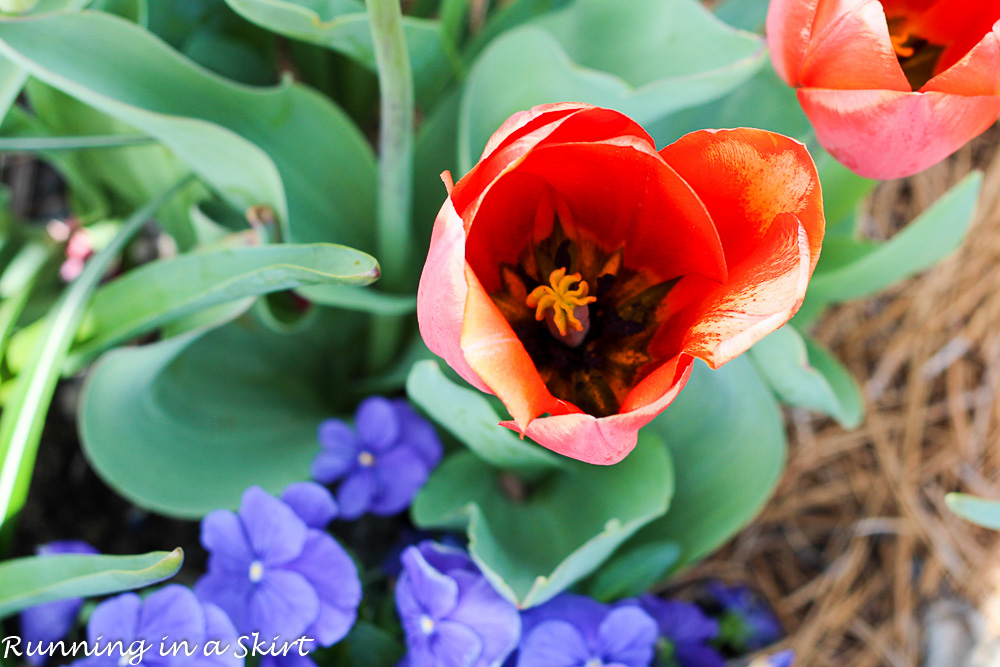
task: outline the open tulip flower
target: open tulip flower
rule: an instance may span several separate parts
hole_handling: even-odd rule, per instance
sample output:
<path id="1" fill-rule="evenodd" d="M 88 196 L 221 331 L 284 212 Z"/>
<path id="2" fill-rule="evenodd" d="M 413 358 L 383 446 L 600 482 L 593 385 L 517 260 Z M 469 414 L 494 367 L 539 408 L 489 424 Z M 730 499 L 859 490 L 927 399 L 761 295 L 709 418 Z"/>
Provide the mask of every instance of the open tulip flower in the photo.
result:
<path id="1" fill-rule="evenodd" d="M 881 179 L 908 177 L 943 159 L 989 127 L 1000 113 L 1000 0 L 771 0 L 767 21 L 768 40 L 775 69 L 788 84 L 798 88 L 798 99 L 814 127 L 819 142 L 846 166 L 862 176 Z"/>
<path id="2" fill-rule="evenodd" d="M 821 191 L 813 162 L 802 144 L 775 133 L 748 129 L 693 132 L 659 152 L 641 126 L 618 112 L 577 103 L 545 105 L 512 116 L 491 138 L 479 163 L 453 187 L 437 218 L 418 293 L 418 319 L 425 343 L 471 384 L 500 398 L 513 418 L 502 424 L 561 454 L 590 463 L 616 464 L 635 446 L 638 430 L 666 408 L 688 380 L 694 357 L 718 368 L 788 321 L 800 306 L 820 251 L 824 228 Z"/>

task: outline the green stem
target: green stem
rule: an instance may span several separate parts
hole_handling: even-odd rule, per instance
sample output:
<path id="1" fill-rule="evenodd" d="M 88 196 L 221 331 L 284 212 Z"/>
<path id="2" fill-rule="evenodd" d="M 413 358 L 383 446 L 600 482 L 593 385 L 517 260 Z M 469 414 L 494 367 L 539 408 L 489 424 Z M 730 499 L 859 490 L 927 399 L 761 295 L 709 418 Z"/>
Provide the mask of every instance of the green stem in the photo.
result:
<path id="1" fill-rule="evenodd" d="M 379 78 L 380 101 L 379 174 L 376 220 L 377 238 L 376 252 L 383 270 L 382 287 L 388 291 L 397 293 L 406 289 L 410 271 L 409 261 L 413 247 L 411 228 L 412 182 L 414 142 L 414 94 L 412 74 L 403 28 L 400 0 L 366 0 Z M 391 361 L 401 343 L 405 329 L 405 320 L 398 317 L 375 317 L 372 322 L 373 332 L 369 360 L 372 370 L 383 368 Z"/>
<path id="2" fill-rule="evenodd" d="M 404 287 L 409 254 L 412 250 L 411 235 L 412 179 L 414 138 L 414 97 L 412 75 L 403 29 L 400 0 L 367 0 L 372 35 L 379 76 L 381 108 L 379 148 L 379 175 L 377 209 L 377 253 L 383 268 L 383 285 L 391 291 Z"/>
<path id="3" fill-rule="evenodd" d="M 0 415 L 0 527 L 9 534 L 8 520 L 21 509 L 26 497 L 44 420 L 65 360 L 91 296 L 114 259 L 132 237 L 154 213 L 190 181 L 192 177 L 188 177 L 136 212 L 126 220 L 109 244 L 88 261 L 82 273 L 64 291 L 47 316 L 41 333 L 28 361 L 19 372 L 11 395 Z"/>
<path id="4" fill-rule="evenodd" d="M 39 137 L 0 137 L 0 152 L 41 152 L 125 147 L 155 143 L 155 139 L 144 134 L 115 134 L 111 135 Z"/>

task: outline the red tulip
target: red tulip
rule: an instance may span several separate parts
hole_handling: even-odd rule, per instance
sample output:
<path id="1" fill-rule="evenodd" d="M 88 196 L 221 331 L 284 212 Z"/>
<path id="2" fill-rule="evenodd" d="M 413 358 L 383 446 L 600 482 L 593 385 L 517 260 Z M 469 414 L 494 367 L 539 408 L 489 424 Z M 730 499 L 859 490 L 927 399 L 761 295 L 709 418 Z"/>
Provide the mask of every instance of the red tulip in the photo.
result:
<path id="1" fill-rule="evenodd" d="M 778 134 L 752 129 L 694 132 L 657 153 L 651 138 L 637 123 L 615 111 L 574 103 L 545 105 L 514 115 L 491 138 L 478 165 L 452 187 L 436 221 L 418 292 L 418 320 L 425 343 L 471 384 L 500 398 L 514 419 L 502 424 L 561 454 L 590 463 L 618 463 L 635 446 L 638 430 L 666 408 L 686 383 L 695 356 L 718 368 L 785 323 L 799 308 L 819 255 L 824 229 L 821 192 L 814 165 L 803 145 Z"/>
<path id="2" fill-rule="evenodd" d="M 775 69 L 788 84 L 798 88 L 798 99 L 816 131 L 819 142 L 846 166 L 862 176 L 887 180 L 912 175 L 947 157 L 996 121 L 1000 112 L 1000 0 L 771 0 L 767 20 L 768 40 Z"/>

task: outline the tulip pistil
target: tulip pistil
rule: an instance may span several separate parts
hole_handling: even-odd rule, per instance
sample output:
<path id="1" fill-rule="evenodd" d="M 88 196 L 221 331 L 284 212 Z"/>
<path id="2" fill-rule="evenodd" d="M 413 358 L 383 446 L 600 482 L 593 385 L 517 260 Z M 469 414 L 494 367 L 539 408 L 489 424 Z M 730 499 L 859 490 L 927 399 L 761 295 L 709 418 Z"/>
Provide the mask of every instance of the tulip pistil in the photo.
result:
<path id="1" fill-rule="evenodd" d="M 589 286 L 579 273 L 568 275 L 565 266 L 552 271 L 549 277 L 549 286 L 542 285 L 534 289 L 527 297 L 526 302 L 527 306 L 536 310 L 535 317 L 536 321 L 546 321 L 553 336 L 574 348 L 582 343 L 589 330 L 589 314 L 588 305 L 596 301 L 596 297 L 588 296 Z M 577 285 L 576 289 L 571 289 L 572 285 Z"/>

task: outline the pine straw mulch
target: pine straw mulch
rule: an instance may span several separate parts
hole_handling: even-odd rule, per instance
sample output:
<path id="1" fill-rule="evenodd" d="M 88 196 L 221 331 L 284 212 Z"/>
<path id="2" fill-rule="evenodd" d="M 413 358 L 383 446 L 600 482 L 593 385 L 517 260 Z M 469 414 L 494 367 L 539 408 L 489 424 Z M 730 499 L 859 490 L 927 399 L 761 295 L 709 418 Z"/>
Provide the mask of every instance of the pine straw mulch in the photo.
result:
<path id="1" fill-rule="evenodd" d="M 948 161 L 910 179 L 882 184 L 867 203 L 866 235 L 883 240 L 920 213 L 972 168 L 985 169 L 986 178 L 976 222 L 965 244 L 953 257 L 930 271 L 876 297 L 839 307 L 826 315 L 815 331 L 861 382 L 867 403 L 867 416 L 861 428 L 848 433 L 829 420 L 795 410 L 787 414 L 791 442 L 788 467 L 772 500 L 758 519 L 719 554 L 687 575 L 686 580 L 715 576 L 749 583 L 767 595 L 790 635 L 785 645 L 796 650 L 798 667 L 913 667 L 920 664 L 924 641 L 921 620 L 930 602 L 955 595 L 987 608 L 1000 589 L 997 534 L 967 524 L 948 511 L 944 494 L 959 490 L 1000 499 L 1000 151 L 1000 129 L 995 128 Z"/>

